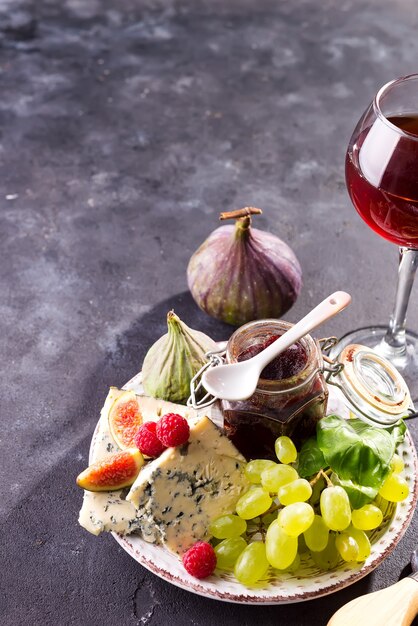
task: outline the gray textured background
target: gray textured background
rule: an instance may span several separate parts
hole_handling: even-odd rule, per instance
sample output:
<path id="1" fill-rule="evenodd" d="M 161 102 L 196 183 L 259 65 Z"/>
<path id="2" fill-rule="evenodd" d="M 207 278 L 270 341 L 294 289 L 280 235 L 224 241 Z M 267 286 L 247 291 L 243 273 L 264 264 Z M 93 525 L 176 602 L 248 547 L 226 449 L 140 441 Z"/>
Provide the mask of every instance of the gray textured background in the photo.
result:
<path id="1" fill-rule="evenodd" d="M 76 524 L 82 494 L 73 481 L 86 464 L 89 441 L 109 385 L 121 385 L 139 370 L 147 347 L 164 332 L 165 313 L 173 307 L 188 323 L 222 339 L 231 331 L 198 311 L 187 292 L 185 270 L 190 255 L 217 224 L 217 212 L 250 204 L 266 210 L 257 225 L 282 237 L 294 248 L 304 271 L 304 291 L 286 319 L 295 321 L 335 288 L 351 291 L 354 302 L 350 309 L 326 327 L 326 334 L 340 334 L 355 326 L 387 321 L 393 301 L 397 248 L 381 240 L 362 223 L 349 202 L 344 183 L 344 153 L 352 129 L 377 88 L 391 78 L 418 70 L 418 8 L 414 0 L 319 1 L 227 0 L 196 1 L 2 0 L 0 4 L 0 246 L 1 256 L 0 341 L 3 370 L 0 394 L 1 435 L 0 445 L 2 497 L 0 503 L 2 567 L 2 624 L 106 625 L 123 624 L 285 624 L 292 625 L 324 624 L 336 608 L 359 594 L 395 582 L 406 569 L 417 531 L 416 521 L 394 553 L 371 576 L 340 593 L 302 605 L 279 607 L 245 607 L 216 603 L 176 589 L 138 566 L 109 536 L 93 538 Z M 416 288 L 409 317 L 411 327 L 418 328 Z"/>

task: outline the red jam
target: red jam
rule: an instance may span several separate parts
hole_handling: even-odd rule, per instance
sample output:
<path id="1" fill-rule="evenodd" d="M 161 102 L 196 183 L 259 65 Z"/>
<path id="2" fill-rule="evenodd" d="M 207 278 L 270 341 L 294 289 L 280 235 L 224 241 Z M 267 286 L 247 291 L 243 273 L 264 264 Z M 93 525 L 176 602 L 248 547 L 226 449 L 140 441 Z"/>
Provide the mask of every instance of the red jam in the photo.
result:
<path id="1" fill-rule="evenodd" d="M 314 434 L 317 422 L 325 415 L 328 394 L 326 385 L 322 372 L 322 357 L 318 344 L 310 336 L 306 336 L 277 357 L 263 370 L 255 393 L 246 400 L 232 402 L 222 401 L 225 431 L 228 436 L 247 459 L 264 458 L 277 460 L 274 449 L 275 439 L 281 435 L 289 435 L 298 447 L 303 439 Z M 249 323 L 237 330 L 228 342 L 227 359 L 230 363 L 249 359 L 259 353 L 274 341 L 291 326 L 285 322 L 267 320 Z"/>
<path id="2" fill-rule="evenodd" d="M 306 366 L 307 358 L 307 350 L 298 342 L 288 348 L 266 366 L 261 373 L 261 378 L 268 380 L 280 380 L 290 378 L 296 375 Z M 250 346 L 238 355 L 238 361 L 244 361 L 254 357 L 278 339 L 282 335 L 276 334 L 259 344 Z"/>

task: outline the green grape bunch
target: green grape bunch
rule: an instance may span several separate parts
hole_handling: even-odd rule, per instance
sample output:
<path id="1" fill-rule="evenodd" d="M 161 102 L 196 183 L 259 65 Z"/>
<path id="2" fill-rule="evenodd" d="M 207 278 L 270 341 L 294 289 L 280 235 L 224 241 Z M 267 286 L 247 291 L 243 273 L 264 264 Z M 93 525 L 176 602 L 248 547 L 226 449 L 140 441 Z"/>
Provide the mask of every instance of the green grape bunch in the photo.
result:
<path id="1" fill-rule="evenodd" d="M 390 502 L 399 502 L 408 496 L 408 485 L 402 474 L 404 467 L 402 460 L 395 452 L 392 456 L 388 472 L 378 489 L 364 489 L 359 500 L 352 481 L 341 480 L 331 467 L 322 467 L 311 477 L 301 476 L 298 471 L 298 453 L 292 440 L 286 436 L 280 436 L 275 443 L 275 450 L 278 462 L 264 459 L 253 459 L 245 466 L 245 474 L 252 487 L 238 499 L 235 513 L 221 516 L 212 522 L 208 532 L 218 541 L 214 547 L 217 558 L 217 569 L 233 571 L 237 580 L 247 586 L 253 585 L 265 577 L 270 567 L 280 571 L 295 571 L 299 567 L 301 554 L 308 550 L 313 561 L 320 569 L 328 570 L 337 566 L 342 560 L 349 563 L 361 563 L 367 559 L 371 551 L 370 539 L 367 533 L 380 527 L 383 522 L 383 514 L 377 503 L 376 497 L 384 498 Z M 357 504 L 362 506 L 353 506 L 351 499 Z M 363 504 L 364 499 L 372 500 Z"/>

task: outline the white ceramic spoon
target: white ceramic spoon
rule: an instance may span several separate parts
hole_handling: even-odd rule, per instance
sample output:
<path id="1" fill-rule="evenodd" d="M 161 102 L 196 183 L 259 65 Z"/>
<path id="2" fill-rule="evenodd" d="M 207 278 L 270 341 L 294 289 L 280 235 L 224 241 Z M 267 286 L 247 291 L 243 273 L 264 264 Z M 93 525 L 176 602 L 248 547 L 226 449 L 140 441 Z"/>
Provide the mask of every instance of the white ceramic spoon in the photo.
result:
<path id="1" fill-rule="evenodd" d="M 254 393 L 261 373 L 266 365 L 298 340 L 345 308 L 351 301 L 351 297 L 347 292 L 337 291 L 325 299 L 301 320 L 260 353 L 248 360 L 232 364 L 220 365 L 205 371 L 202 377 L 202 383 L 208 392 L 218 398 L 233 401 L 247 399 Z"/>

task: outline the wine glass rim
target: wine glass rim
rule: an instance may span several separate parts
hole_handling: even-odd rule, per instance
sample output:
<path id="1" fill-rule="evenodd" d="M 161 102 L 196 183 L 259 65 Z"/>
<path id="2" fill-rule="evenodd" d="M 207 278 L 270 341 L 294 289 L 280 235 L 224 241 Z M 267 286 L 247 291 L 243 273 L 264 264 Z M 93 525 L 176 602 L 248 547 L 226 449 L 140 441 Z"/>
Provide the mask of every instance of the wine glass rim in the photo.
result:
<path id="1" fill-rule="evenodd" d="M 389 120 L 383 112 L 380 103 L 382 96 L 395 86 L 410 80 L 418 80 L 418 73 L 414 74 L 410 74 L 390 81 L 381 87 L 377 93 L 373 101 L 373 106 L 376 116 L 393 130 L 395 131 L 400 135 L 418 141 L 418 135 L 399 128 Z"/>

